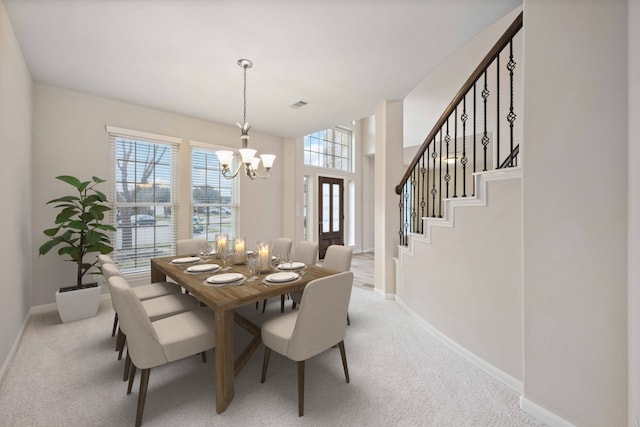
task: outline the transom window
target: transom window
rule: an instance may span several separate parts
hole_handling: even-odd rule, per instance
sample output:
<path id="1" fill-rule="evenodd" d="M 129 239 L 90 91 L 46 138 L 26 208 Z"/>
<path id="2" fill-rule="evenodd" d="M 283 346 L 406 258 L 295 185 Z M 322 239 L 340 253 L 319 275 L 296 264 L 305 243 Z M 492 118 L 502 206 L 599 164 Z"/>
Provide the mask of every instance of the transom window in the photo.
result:
<path id="1" fill-rule="evenodd" d="M 333 128 L 324 130 L 305 136 L 304 141 L 304 165 L 333 169 L 349 172 L 352 170 L 352 148 L 352 134 L 350 130 L 339 128 Z"/>

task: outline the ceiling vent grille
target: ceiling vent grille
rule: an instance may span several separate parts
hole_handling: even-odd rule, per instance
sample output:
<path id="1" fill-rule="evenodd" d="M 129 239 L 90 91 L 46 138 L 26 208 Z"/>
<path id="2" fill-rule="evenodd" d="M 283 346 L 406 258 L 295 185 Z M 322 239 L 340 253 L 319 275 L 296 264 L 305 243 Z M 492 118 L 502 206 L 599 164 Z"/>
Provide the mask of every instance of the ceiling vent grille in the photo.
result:
<path id="1" fill-rule="evenodd" d="M 298 109 L 307 105 L 308 103 L 305 101 L 301 100 L 291 105 L 290 108 L 294 109 Z"/>

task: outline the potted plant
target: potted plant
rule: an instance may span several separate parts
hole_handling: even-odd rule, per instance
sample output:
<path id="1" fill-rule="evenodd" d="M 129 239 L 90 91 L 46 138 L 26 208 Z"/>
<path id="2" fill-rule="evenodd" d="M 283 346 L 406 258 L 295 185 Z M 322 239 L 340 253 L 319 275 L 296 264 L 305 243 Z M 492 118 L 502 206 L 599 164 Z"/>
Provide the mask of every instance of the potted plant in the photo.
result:
<path id="1" fill-rule="evenodd" d="M 61 319 L 64 323 L 85 318 L 95 316 L 98 308 L 100 295 L 100 286 L 96 283 L 83 283 L 83 278 L 97 264 L 97 259 L 92 262 L 87 260 L 86 255 L 93 253 L 107 254 L 113 251 L 109 237 L 106 233 L 110 231 L 116 231 L 115 227 L 102 223 L 105 217 L 105 212 L 112 210 L 108 205 L 106 196 L 94 187 L 106 181 L 94 176 L 91 181 L 82 181 L 73 176 L 64 175 L 55 177 L 75 188 L 76 193 L 51 200 L 46 204 L 55 204 L 55 208 L 59 210 L 55 222 L 55 227 L 44 230 L 48 240 L 39 247 L 39 255 L 47 254 L 53 248 L 59 246 L 57 254 L 67 257 L 66 261 L 74 262 L 77 266 L 76 285 L 60 288 L 56 293 L 56 301 Z"/>

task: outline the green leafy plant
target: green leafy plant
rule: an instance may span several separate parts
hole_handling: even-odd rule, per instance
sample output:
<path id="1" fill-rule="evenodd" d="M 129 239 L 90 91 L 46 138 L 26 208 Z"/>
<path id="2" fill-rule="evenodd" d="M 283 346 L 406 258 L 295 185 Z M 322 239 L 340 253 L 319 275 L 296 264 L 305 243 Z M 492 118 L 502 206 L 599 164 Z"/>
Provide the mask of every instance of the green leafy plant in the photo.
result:
<path id="1" fill-rule="evenodd" d="M 84 276 L 97 262 L 85 262 L 85 255 L 92 253 L 108 254 L 114 250 L 106 231 L 116 231 L 115 227 L 102 223 L 105 217 L 105 212 L 111 211 L 106 196 L 95 188 L 96 185 L 106 181 L 94 176 L 91 181 L 82 181 L 72 176 L 65 175 L 55 177 L 77 189 L 77 195 L 69 195 L 51 200 L 46 204 L 55 204 L 55 208 L 60 210 L 55 221 L 56 227 L 44 230 L 44 234 L 50 239 L 39 247 L 39 255 L 44 255 L 59 244 L 58 254 L 62 256 L 69 256 L 66 260 L 77 264 L 77 278 L 76 287 L 83 288 L 82 280 Z"/>

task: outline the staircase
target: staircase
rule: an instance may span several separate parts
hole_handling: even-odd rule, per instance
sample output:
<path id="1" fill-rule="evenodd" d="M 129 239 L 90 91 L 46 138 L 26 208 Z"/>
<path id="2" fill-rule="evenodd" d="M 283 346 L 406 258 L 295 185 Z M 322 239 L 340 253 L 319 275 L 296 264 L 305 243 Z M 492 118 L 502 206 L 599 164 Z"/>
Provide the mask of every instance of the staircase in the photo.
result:
<path id="1" fill-rule="evenodd" d="M 521 62 L 521 33 L 523 18 L 522 12 L 485 57 L 455 96 L 421 146 L 396 189 L 400 199 L 400 244 L 396 266 L 396 299 L 430 331 L 453 349 L 517 391 L 522 392 L 523 317 L 522 296 L 522 181 L 520 141 L 521 129 L 517 119 L 521 112 L 521 87 L 517 64 Z"/>

